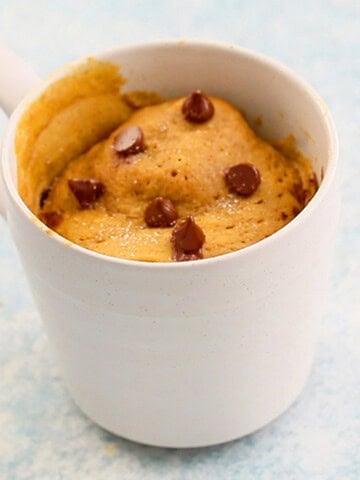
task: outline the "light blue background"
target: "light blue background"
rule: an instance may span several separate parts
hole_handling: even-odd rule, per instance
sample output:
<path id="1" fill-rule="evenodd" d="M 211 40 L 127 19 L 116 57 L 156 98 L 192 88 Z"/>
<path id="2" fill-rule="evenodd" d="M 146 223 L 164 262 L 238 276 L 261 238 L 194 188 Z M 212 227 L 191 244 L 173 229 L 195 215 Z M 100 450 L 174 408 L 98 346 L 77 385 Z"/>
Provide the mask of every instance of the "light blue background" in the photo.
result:
<path id="1" fill-rule="evenodd" d="M 270 55 L 287 64 L 308 80 L 326 100 L 333 113 L 338 127 L 341 145 L 341 181 L 343 205 L 332 283 L 313 371 L 304 392 L 295 405 L 276 422 L 255 434 L 228 444 L 207 449 L 178 451 L 144 447 L 111 436 L 88 421 L 75 406 L 65 391 L 56 362 L 49 347 L 5 223 L 0 223 L 0 480 L 44 479 L 149 480 L 220 480 L 224 479 L 265 480 L 356 480 L 360 478 L 360 156 L 360 2 L 355 0 L 292 1 L 170 0 L 165 1 L 55 0 L 0 0 L 0 41 L 28 60 L 42 77 L 64 63 L 93 51 L 125 43 L 171 37 L 186 38 L 194 37 L 225 41 L 249 47 Z M 5 118 L 0 117 L 0 129 L 4 128 Z"/>

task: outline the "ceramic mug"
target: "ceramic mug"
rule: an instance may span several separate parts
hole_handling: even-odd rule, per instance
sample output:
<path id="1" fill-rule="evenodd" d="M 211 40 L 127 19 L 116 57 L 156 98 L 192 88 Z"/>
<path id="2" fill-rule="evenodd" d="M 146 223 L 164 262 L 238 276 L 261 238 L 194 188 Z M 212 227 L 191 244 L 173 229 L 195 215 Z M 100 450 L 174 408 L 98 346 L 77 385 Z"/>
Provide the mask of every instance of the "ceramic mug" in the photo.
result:
<path id="1" fill-rule="evenodd" d="M 209 259 L 178 263 L 151 263 L 115 258 L 84 249 L 47 230 L 28 209 L 17 192 L 14 134 L 25 107 L 56 79 L 69 72 L 69 67 L 33 88 L 11 116 L 3 143 L 2 160 L 6 216 L 32 291 L 51 343 L 57 354 L 66 384 L 74 400 L 86 415 L 106 429 L 125 438 L 152 445 L 171 447 L 199 447 L 228 441 L 255 431 L 283 413 L 300 394 L 311 367 L 325 295 L 333 248 L 334 233 L 339 203 L 336 176 L 338 149 L 336 130 L 327 107 L 315 91 L 289 69 L 264 56 L 239 47 L 195 41 L 164 41 L 117 48 L 94 56 L 120 65 L 128 89 L 158 91 L 166 97 L 185 95 L 197 87 L 228 100 L 245 112 L 250 123 L 266 139 L 282 139 L 291 133 L 295 135 L 300 150 L 311 159 L 321 185 L 314 197 L 299 215 L 273 235 L 241 250 Z M 0 84 L 2 102 L 8 113 L 27 87 L 36 79 L 13 55 L 3 56 Z M 261 114 L 263 127 L 257 127 L 255 120 Z M 7 71 L 17 74 L 4 77 L 4 61 Z"/>

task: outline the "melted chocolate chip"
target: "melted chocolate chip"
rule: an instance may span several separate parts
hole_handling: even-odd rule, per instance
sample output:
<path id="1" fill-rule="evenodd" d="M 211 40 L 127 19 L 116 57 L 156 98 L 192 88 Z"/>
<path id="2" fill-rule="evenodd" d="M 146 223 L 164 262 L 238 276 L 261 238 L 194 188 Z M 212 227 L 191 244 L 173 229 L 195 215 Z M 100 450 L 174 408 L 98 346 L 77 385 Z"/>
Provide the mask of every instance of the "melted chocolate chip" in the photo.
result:
<path id="1" fill-rule="evenodd" d="M 202 259 L 203 257 L 203 253 L 202 248 L 205 241 L 205 235 L 201 228 L 195 223 L 194 217 L 190 216 L 175 226 L 172 235 L 173 259 L 177 261 L 184 261 Z"/>
<path id="2" fill-rule="evenodd" d="M 228 168 L 225 172 L 225 179 L 228 189 L 231 193 L 235 193 L 241 196 L 248 196 L 254 193 L 257 189 L 260 184 L 261 180 L 259 172 L 255 165 L 249 164 L 238 164 L 232 167 Z"/>
<path id="3" fill-rule="evenodd" d="M 45 202 L 47 199 L 50 193 L 51 189 L 49 188 L 45 189 L 41 192 L 41 193 L 39 201 L 39 205 L 41 209 L 44 207 Z"/>
<path id="4" fill-rule="evenodd" d="M 157 197 L 150 202 L 145 210 L 144 217 L 146 224 L 150 227 L 160 228 L 169 227 L 173 226 L 178 218 L 178 214 L 173 202 L 169 199 L 161 197 Z"/>
<path id="5" fill-rule="evenodd" d="M 294 216 L 296 216 L 300 213 L 300 209 L 294 206 L 292 209 L 292 212 Z"/>
<path id="6" fill-rule="evenodd" d="M 302 182 L 300 181 L 302 183 L 294 183 L 290 192 L 295 198 L 301 206 L 304 206 L 305 205 L 306 195 L 306 191 L 304 190 Z"/>
<path id="7" fill-rule="evenodd" d="M 213 104 L 209 98 L 200 90 L 195 90 L 191 95 L 186 98 L 183 104 L 182 108 L 182 112 L 186 120 L 190 122 L 197 123 L 203 123 L 211 119 L 214 114 L 214 108 Z"/>
<path id="8" fill-rule="evenodd" d="M 43 212 L 39 214 L 39 219 L 46 225 L 50 228 L 54 229 L 55 228 L 60 224 L 63 218 L 61 214 L 59 212 L 53 211 L 49 211 L 51 212 Z"/>
<path id="9" fill-rule="evenodd" d="M 137 126 L 129 126 L 120 132 L 116 137 L 114 141 L 113 147 L 116 152 L 120 155 L 124 157 L 137 154 L 145 150 L 144 136 L 141 128 Z"/>
<path id="10" fill-rule="evenodd" d="M 70 189 L 76 198 L 81 208 L 84 209 L 92 208 L 101 195 L 104 193 L 105 189 L 104 185 L 99 180 L 93 179 L 68 179 L 68 185 Z"/>

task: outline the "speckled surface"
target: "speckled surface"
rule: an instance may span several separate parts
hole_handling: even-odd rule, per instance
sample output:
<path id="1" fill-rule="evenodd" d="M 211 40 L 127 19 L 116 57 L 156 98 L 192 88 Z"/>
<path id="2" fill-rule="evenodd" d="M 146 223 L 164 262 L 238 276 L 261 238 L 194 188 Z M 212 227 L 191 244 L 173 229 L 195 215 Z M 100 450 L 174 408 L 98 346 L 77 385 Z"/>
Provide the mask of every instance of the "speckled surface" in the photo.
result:
<path id="1" fill-rule="evenodd" d="M 343 205 L 329 299 L 322 325 L 321 336 L 313 370 L 303 394 L 292 408 L 273 424 L 251 436 L 222 446 L 196 450 L 167 450 L 141 446 L 115 437 L 101 430 L 84 417 L 68 396 L 33 302 L 5 222 L 0 219 L 0 480 L 50 479 L 193 480 L 225 479 L 264 480 L 358 480 L 360 476 L 360 192 L 359 184 L 360 172 L 360 2 L 353 0 L 252 1 L 210 0 L 140 2 L 102 0 L 44 1 L 0 0 L 0 41 L 33 64 L 40 75 L 45 75 L 61 64 L 91 52 L 119 44 L 170 37 L 192 37 L 219 40 L 249 47 L 270 55 L 289 65 L 315 86 L 328 103 L 338 125 L 341 147 L 341 164 L 340 168 Z M 5 116 L 0 116 L 0 131 L 5 126 Z"/>

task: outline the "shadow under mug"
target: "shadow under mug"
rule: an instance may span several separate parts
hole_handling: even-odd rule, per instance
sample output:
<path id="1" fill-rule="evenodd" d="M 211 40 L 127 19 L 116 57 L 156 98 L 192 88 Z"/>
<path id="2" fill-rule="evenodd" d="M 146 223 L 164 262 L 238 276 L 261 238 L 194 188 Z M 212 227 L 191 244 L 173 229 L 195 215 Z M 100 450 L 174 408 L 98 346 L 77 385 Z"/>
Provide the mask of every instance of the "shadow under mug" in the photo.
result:
<path id="1" fill-rule="evenodd" d="M 295 135 L 300 150 L 311 159 L 320 181 L 319 190 L 301 213 L 286 226 L 266 239 L 236 252 L 195 262 L 173 263 L 150 263 L 124 260 L 102 255 L 73 244 L 54 233 L 50 234 L 26 207 L 17 192 L 14 135 L 24 108 L 52 82 L 72 70 L 70 65 L 32 89 L 11 116 L 2 148 L 3 208 L 46 330 L 58 357 L 66 384 L 74 400 L 89 417 L 106 429 L 120 436 L 147 444 L 169 447 L 192 447 L 212 445 L 241 437 L 263 426 L 284 412 L 301 393 L 311 367 L 326 290 L 333 249 L 334 234 L 339 207 L 336 173 L 338 150 L 336 131 L 328 109 L 315 91 L 289 69 L 266 57 L 239 47 L 195 41 L 164 41 L 117 48 L 94 56 L 118 64 L 130 90 L 155 90 L 167 97 L 184 95 L 196 88 L 228 100 L 245 112 L 250 123 L 265 139 L 281 139 L 291 133 Z M 3 105 L 9 114 L 13 104 L 36 79 L 28 69 L 20 84 L 0 74 L 0 90 L 6 87 L 8 94 L 0 96 Z M 7 65 L 11 72 L 24 71 L 21 62 L 8 54 Z M 256 127 L 256 117 L 262 117 L 262 127 Z"/>

